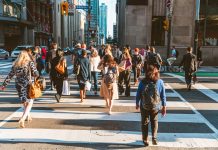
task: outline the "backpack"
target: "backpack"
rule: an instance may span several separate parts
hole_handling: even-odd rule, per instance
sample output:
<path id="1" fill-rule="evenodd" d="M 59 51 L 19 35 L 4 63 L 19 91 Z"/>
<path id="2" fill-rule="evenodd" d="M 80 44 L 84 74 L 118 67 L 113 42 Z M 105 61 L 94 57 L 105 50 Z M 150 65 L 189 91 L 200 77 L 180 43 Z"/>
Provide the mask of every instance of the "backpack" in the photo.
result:
<path id="1" fill-rule="evenodd" d="M 116 77 L 117 69 L 114 67 L 108 67 L 108 71 L 107 72 L 104 76 L 104 82 L 106 85 L 108 89 L 112 89 L 112 84 L 115 83 L 116 79 Z"/>
<path id="2" fill-rule="evenodd" d="M 145 88 L 141 95 L 142 104 L 143 108 L 147 110 L 151 110 L 157 108 L 157 107 L 160 103 L 160 97 L 157 90 L 157 86 L 155 82 L 150 81 L 146 81 L 144 80 L 142 81 L 145 86 Z"/>
<path id="3" fill-rule="evenodd" d="M 160 66 L 160 62 L 157 54 L 155 53 L 153 53 L 149 52 L 147 56 L 147 64 L 150 65 L 154 65 L 158 67 L 159 69 L 161 65 Z"/>

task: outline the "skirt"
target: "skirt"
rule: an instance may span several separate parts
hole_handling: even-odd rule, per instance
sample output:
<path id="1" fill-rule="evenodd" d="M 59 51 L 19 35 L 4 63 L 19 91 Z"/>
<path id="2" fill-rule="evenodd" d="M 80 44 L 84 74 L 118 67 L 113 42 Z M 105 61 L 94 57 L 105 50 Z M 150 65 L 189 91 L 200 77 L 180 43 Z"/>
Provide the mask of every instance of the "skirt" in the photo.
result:
<path id="1" fill-rule="evenodd" d="M 103 97 L 105 98 L 103 99 L 110 99 L 114 100 L 115 99 L 119 99 L 118 91 L 118 87 L 117 83 L 113 83 L 112 86 L 111 90 L 110 88 L 109 90 L 107 86 L 104 82 L 103 80 L 101 83 L 100 92 L 100 96 Z"/>

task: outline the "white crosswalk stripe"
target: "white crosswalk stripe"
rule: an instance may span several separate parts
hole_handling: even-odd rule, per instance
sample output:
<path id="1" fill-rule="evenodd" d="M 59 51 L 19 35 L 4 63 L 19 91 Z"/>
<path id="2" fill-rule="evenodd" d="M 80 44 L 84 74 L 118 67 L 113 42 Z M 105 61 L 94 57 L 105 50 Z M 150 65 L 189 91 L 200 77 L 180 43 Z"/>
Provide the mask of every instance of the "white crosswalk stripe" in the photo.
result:
<path id="1" fill-rule="evenodd" d="M 78 86 L 75 82 L 71 82 L 71 95 L 62 97 L 61 103 L 57 103 L 54 97 L 55 91 L 45 90 L 43 97 L 36 99 L 34 103 L 36 107 L 32 110 L 31 114 L 34 119 L 29 128 L 21 129 L 17 129 L 13 127 L 7 127 L 11 122 L 0 124 L 0 141 L 11 142 L 9 141 L 18 142 L 29 142 L 52 143 L 56 144 L 65 143 L 81 143 L 114 144 L 137 145 L 142 145 L 140 128 L 130 130 L 124 128 L 129 125 L 130 124 L 136 124 L 140 127 L 140 113 L 124 111 L 121 111 L 127 107 L 134 108 L 135 106 L 135 98 L 137 87 L 133 86 L 130 97 L 120 96 L 120 100 L 114 100 L 114 107 L 124 108 L 121 110 L 115 110 L 110 116 L 104 111 L 105 101 L 100 97 L 92 92 L 87 92 L 87 98 L 84 103 L 80 104 Z M 194 125 L 205 125 L 204 120 L 200 115 L 194 112 L 192 113 L 167 113 L 167 116 L 162 118 L 159 114 L 159 122 L 160 126 L 166 125 L 175 124 L 173 132 L 163 132 L 158 133 L 159 146 L 168 147 L 200 148 L 209 147 L 207 146 L 218 148 L 217 134 L 210 132 L 199 132 L 183 129 L 184 133 L 176 129 L 176 126 L 187 124 Z M 166 89 L 170 91 L 166 92 L 168 98 L 176 98 L 176 100 L 170 101 L 167 102 L 167 108 L 174 110 L 180 108 L 185 110 L 189 108 L 191 112 L 190 105 L 180 99 L 181 95 L 169 90 L 172 88 L 166 83 Z M 13 98 L 17 98 L 16 92 L 14 88 L 8 88 L 5 92 L 0 92 L 0 98 L 5 98 L 9 97 Z M 49 122 L 54 120 L 60 120 L 62 123 L 66 121 L 72 121 L 72 126 L 70 123 L 68 126 L 57 123 L 55 127 L 49 125 Z M 122 123 L 124 129 L 115 128 L 112 130 L 107 130 L 106 126 L 110 126 L 111 122 L 119 124 Z M 47 126 L 45 127 L 41 127 L 33 121 L 36 119 L 41 120 L 48 119 Z M 98 121 L 105 123 L 98 129 L 92 128 L 95 124 L 90 125 L 90 129 L 88 122 L 93 120 L 97 125 Z M 13 113 L 8 119 L 19 118 L 22 114 L 22 108 L 18 111 Z M 78 128 L 75 124 L 81 121 L 85 121 L 85 127 Z M 72 109 L 64 109 L 65 106 L 72 107 Z M 97 110 L 89 110 L 92 108 Z M 13 80 L 11 85 L 13 85 Z M 49 89 L 48 85 L 47 89 Z"/>

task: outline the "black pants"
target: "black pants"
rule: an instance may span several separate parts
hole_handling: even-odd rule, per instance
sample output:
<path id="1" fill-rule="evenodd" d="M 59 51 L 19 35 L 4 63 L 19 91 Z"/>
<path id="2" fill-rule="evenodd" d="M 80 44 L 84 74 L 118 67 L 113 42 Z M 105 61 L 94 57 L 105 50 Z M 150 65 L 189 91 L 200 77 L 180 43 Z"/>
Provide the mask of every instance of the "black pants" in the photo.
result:
<path id="1" fill-rule="evenodd" d="M 123 84 L 123 80 L 126 87 L 125 94 L 126 96 L 130 96 L 130 86 L 131 72 L 130 70 L 124 70 L 126 71 L 122 71 L 119 75 L 118 84 L 120 94 L 121 93 L 125 92 L 124 91 Z"/>
<path id="2" fill-rule="evenodd" d="M 188 71 L 186 71 L 185 74 L 185 80 L 187 85 L 191 84 L 192 76 L 193 73 Z"/>
<path id="3" fill-rule="evenodd" d="M 158 124 L 158 110 L 146 110 L 141 107 L 141 122 L 142 136 L 143 140 L 148 140 L 148 134 L 149 122 L 151 122 L 152 138 L 152 139 L 156 139 L 157 138 Z"/>
<path id="4" fill-rule="evenodd" d="M 141 73 L 141 69 L 136 67 L 133 67 L 134 81 L 135 83 L 137 81 Z"/>
<path id="5" fill-rule="evenodd" d="M 56 78 L 55 82 L 54 80 L 54 85 L 56 88 L 57 94 L 61 96 L 62 95 L 63 85 L 63 79 Z"/>

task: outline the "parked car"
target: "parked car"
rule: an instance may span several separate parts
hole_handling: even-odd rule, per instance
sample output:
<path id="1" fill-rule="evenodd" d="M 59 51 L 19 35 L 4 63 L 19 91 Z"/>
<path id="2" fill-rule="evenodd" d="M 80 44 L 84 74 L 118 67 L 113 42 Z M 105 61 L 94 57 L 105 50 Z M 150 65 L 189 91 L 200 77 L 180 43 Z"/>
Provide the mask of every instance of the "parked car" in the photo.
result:
<path id="1" fill-rule="evenodd" d="M 9 52 L 5 51 L 7 50 L 1 49 L 0 50 L 0 58 L 8 59 L 9 56 Z"/>
<path id="2" fill-rule="evenodd" d="M 29 48 L 34 49 L 34 46 L 30 45 L 20 45 L 22 46 L 18 46 L 12 51 L 11 55 L 12 61 L 16 59 L 21 51 L 26 49 Z"/>

